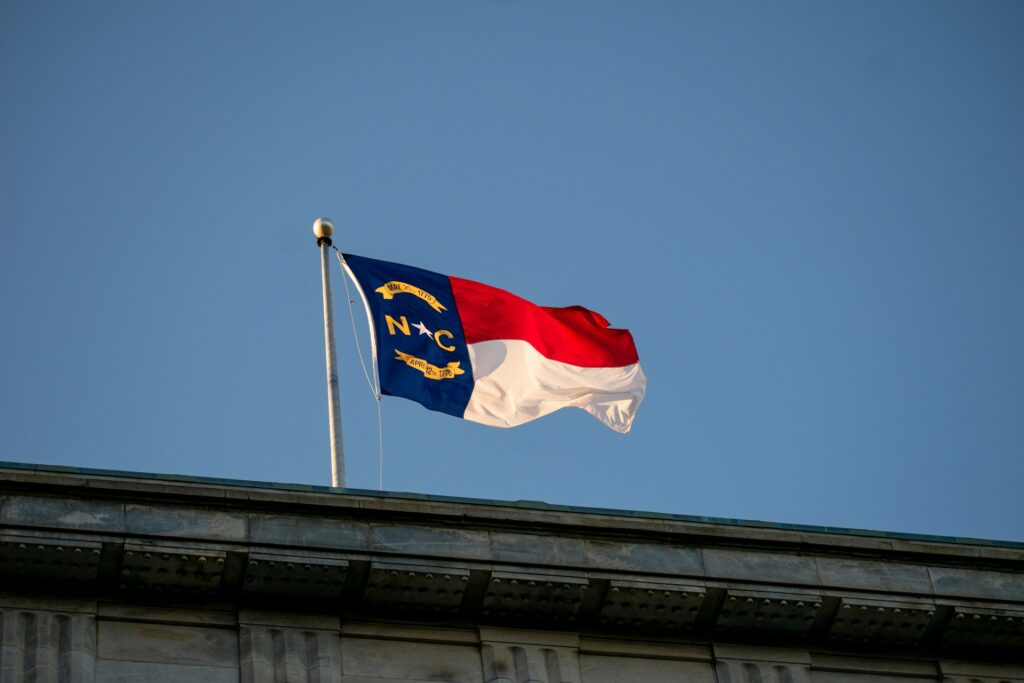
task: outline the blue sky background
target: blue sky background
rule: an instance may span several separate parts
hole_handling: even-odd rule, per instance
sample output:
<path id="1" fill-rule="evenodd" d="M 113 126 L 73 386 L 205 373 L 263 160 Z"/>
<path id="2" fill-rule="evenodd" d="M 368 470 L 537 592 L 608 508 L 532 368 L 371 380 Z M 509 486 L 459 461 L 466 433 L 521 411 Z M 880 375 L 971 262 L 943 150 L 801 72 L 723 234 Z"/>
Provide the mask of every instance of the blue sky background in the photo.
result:
<path id="1" fill-rule="evenodd" d="M 334 218 L 343 250 L 488 282 L 546 305 L 586 305 L 633 332 L 651 385 L 631 434 L 621 437 L 580 411 L 563 411 L 511 431 L 482 427 L 385 397 L 385 489 L 1024 541 L 1024 4 L 1017 2 L 581 2 L 58 2 L 7 0 L 0 7 L 0 452 L 2 460 L 286 482 L 329 484 L 319 262 L 310 222 L 320 214 Z M 335 270 L 344 426 L 350 486 L 377 488 L 377 437 L 374 403 L 358 368 L 338 274 Z"/>

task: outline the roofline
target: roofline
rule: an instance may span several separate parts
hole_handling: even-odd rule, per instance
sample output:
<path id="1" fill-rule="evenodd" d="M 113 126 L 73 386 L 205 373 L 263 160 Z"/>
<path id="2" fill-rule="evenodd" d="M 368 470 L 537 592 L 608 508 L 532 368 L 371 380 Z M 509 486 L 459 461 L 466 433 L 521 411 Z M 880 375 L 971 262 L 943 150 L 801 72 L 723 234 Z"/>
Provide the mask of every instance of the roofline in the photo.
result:
<path id="1" fill-rule="evenodd" d="M 484 506 L 546 512 L 594 515 L 639 520 L 670 521 L 717 526 L 826 534 L 841 537 L 865 537 L 878 540 L 883 539 L 1024 550 L 1024 542 L 872 530 L 702 516 L 552 504 L 541 501 L 525 500 L 512 501 L 402 492 L 395 492 L 289 483 L 283 483 L 171 474 L 165 474 L 67 466 L 0 461 L 0 470 L 34 471 L 57 474 L 75 474 L 100 477 L 146 479 L 159 482 L 189 483 L 236 488 L 252 488 L 274 491 L 368 497 L 368 498 L 446 503 L 470 506 Z"/>

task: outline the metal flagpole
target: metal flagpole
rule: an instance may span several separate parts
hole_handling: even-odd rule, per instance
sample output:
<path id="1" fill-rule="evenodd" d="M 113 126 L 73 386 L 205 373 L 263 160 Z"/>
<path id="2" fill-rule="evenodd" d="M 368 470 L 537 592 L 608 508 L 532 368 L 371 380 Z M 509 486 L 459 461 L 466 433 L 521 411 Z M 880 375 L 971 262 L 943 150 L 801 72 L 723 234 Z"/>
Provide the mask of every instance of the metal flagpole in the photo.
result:
<path id="1" fill-rule="evenodd" d="M 335 227 L 329 219 L 322 217 L 315 220 L 313 229 L 321 255 L 323 304 L 329 410 L 329 419 L 331 446 L 331 463 L 332 487 L 345 487 L 345 470 L 340 406 L 339 385 L 336 356 L 331 285 L 328 252 L 332 245 L 331 237 Z"/>

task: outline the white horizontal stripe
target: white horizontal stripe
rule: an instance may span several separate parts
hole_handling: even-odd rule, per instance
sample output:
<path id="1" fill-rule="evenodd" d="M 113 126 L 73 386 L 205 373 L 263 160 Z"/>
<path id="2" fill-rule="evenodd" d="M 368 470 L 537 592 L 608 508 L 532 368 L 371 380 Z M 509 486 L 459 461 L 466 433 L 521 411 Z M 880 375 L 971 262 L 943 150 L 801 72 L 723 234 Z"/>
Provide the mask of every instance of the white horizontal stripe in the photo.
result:
<path id="1" fill-rule="evenodd" d="M 629 431 L 646 388 L 647 381 L 638 363 L 622 367 L 602 368 L 581 367 L 548 359 L 527 342 L 519 340 L 492 340 L 468 345 L 475 385 L 464 414 L 465 419 L 491 426 L 510 427 L 522 424 L 564 407 L 577 407 L 583 409 L 614 430 L 625 433 Z"/>

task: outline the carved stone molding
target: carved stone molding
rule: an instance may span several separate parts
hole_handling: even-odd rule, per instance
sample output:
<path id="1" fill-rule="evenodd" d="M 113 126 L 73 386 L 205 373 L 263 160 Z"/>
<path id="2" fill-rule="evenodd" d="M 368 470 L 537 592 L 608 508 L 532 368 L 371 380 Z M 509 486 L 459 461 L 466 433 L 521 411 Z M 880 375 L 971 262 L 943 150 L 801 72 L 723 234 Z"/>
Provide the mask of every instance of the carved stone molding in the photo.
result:
<path id="1" fill-rule="evenodd" d="M 244 625 L 239 628 L 240 683 L 340 683 L 342 666 L 340 637 L 337 632 L 309 629 L 255 625 Z"/>
<path id="2" fill-rule="evenodd" d="M 580 683 L 579 652 L 578 639 L 554 633 L 547 634 L 540 632 L 521 632 L 498 629 L 482 629 L 480 646 L 485 683 Z"/>
<path id="3" fill-rule="evenodd" d="M 811 660 L 806 651 L 795 649 L 733 646 L 715 646 L 715 667 L 718 683 L 811 683 Z"/>
<path id="4" fill-rule="evenodd" d="M 89 683 L 93 682 L 96 654 L 95 619 L 88 615 L 13 608 L 0 608 L 0 682 L 5 683 L 19 683 L 23 681 L 34 681 L 38 683 Z"/>

